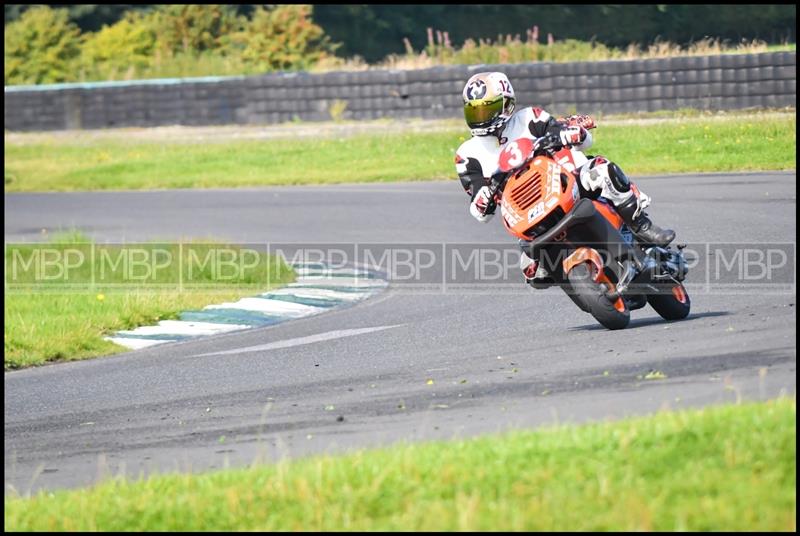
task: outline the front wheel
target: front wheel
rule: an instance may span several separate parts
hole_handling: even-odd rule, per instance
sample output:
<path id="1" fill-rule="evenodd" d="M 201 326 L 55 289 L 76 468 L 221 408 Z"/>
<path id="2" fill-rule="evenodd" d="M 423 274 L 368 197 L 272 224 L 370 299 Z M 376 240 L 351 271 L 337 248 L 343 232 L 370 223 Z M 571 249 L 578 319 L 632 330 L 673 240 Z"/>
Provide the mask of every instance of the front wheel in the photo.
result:
<path id="1" fill-rule="evenodd" d="M 630 319 L 630 311 L 622 298 L 612 302 L 605 294 L 605 285 L 594 281 L 592 277 L 592 272 L 595 268 L 587 263 L 581 263 L 572 268 L 567 276 L 571 287 L 576 294 L 575 298 L 586 306 L 593 317 L 606 328 L 613 330 L 626 328 L 629 323 Z"/>
<path id="2" fill-rule="evenodd" d="M 648 295 L 647 299 L 649 303 L 658 314 L 663 318 L 667 320 L 679 320 L 685 318 L 689 315 L 691 303 L 689 296 L 682 283 L 677 283 L 667 292 L 656 294 Z"/>

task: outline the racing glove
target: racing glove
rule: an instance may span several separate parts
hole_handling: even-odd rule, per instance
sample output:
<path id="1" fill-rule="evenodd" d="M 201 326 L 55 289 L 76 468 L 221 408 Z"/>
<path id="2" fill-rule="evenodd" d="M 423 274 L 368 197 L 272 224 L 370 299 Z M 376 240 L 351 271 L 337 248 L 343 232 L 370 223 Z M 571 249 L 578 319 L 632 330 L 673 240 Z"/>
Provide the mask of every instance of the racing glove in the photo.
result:
<path id="1" fill-rule="evenodd" d="M 559 134 L 560 140 L 563 145 L 569 147 L 581 144 L 586 139 L 587 131 L 583 127 L 575 125 L 577 126 L 568 126 L 561 130 Z"/>
<path id="2" fill-rule="evenodd" d="M 591 116 L 587 115 L 572 115 L 567 117 L 558 119 L 559 122 L 564 123 L 568 126 L 579 126 L 589 130 L 597 127 L 596 122 Z"/>
<path id="3" fill-rule="evenodd" d="M 488 186 L 482 186 L 470 205 L 470 214 L 482 223 L 488 222 L 494 214 L 494 210 L 496 205 L 490 193 Z"/>

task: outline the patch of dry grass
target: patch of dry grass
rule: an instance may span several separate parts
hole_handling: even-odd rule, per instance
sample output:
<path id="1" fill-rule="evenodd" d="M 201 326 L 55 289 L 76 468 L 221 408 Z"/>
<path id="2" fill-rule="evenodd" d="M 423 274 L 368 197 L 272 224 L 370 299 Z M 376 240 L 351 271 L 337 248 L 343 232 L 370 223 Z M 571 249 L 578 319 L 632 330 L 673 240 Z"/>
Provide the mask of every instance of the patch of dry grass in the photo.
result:
<path id="1" fill-rule="evenodd" d="M 646 59 L 685 56 L 699 56 L 729 54 L 749 54 L 796 49 L 795 44 L 770 45 L 760 40 L 743 41 L 734 44 L 715 38 L 704 38 L 684 46 L 666 41 L 657 41 L 648 45 L 633 43 L 624 48 L 613 48 L 597 42 L 586 42 L 569 39 L 558 41 L 549 36 L 547 43 L 538 43 L 538 31 L 530 29 L 524 41 L 520 35 L 500 35 L 496 41 L 485 39 L 475 40 L 467 39 L 461 48 L 454 47 L 450 41 L 447 32 L 429 31 L 427 47 L 419 52 L 415 51 L 407 39 L 405 54 L 392 54 L 376 64 L 367 64 L 360 56 L 346 59 L 333 57 L 327 58 L 316 65 L 311 72 L 324 72 L 336 70 L 355 71 L 386 69 L 409 70 L 424 69 L 442 65 L 469 64 L 506 64 L 536 62 L 561 62 Z"/>

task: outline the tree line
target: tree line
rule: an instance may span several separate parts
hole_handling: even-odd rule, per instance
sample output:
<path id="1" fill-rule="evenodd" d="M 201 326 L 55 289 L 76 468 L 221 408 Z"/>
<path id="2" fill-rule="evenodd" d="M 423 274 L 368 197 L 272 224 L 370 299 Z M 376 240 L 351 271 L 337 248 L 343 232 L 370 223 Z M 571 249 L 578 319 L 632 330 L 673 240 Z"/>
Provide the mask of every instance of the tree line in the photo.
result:
<path id="1" fill-rule="evenodd" d="M 5 5 L 5 82 L 10 84 L 129 78 L 137 76 L 193 76 L 196 71 L 246 74 L 276 70 L 307 69 L 325 58 L 360 58 L 369 63 L 379 62 L 389 55 L 424 49 L 430 45 L 430 28 L 444 32 L 454 45 L 477 40 L 523 35 L 536 25 L 543 38 L 578 41 L 614 47 L 665 41 L 684 45 L 707 37 L 735 42 L 758 39 L 773 43 L 796 41 L 796 4 L 743 5 L 701 4 L 670 5 L 666 4 L 634 5 L 619 4 L 573 5 L 167 5 L 128 4 L 110 5 Z"/>
<path id="2" fill-rule="evenodd" d="M 338 53 L 345 56 L 360 55 L 370 62 L 378 61 L 388 54 L 403 52 L 403 39 L 407 37 L 415 49 L 424 48 L 428 26 L 446 32 L 457 46 L 469 39 L 497 39 L 499 35 L 525 35 L 527 29 L 537 25 L 543 36 L 551 34 L 558 40 L 594 41 L 611 47 L 625 47 L 633 43 L 645 46 L 659 40 L 684 45 L 708 37 L 735 42 L 758 39 L 769 43 L 796 42 L 796 5 L 686 4 L 679 5 L 663 4 L 527 5 L 521 4 L 451 5 L 319 5 L 314 7 L 314 19 L 334 41 L 343 43 Z"/>
<path id="3" fill-rule="evenodd" d="M 247 73 L 307 69 L 323 58 L 334 55 L 336 46 L 311 17 L 311 6 L 298 4 L 254 7 L 248 16 L 241 14 L 234 5 L 179 5 L 169 4 L 146 9 L 126 9 L 116 21 L 95 31 L 83 31 L 74 21 L 77 7 L 54 9 L 43 4 L 20 11 L 17 19 L 5 24 L 5 84 L 35 84 L 71 81 L 129 79 L 144 75 L 148 77 L 192 76 L 199 72 Z M 108 16 L 114 12 L 103 9 L 99 13 Z"/>

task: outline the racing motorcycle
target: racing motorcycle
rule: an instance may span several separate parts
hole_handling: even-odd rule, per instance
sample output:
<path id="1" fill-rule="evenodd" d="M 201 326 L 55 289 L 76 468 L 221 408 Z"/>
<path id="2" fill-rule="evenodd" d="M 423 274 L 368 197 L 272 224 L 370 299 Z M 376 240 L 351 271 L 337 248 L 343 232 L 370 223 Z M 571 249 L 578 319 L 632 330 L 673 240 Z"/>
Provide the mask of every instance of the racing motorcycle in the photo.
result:
<path id="1" fill-rule="evenodd" d="M 508 177 L 504 182 L 493 177 L 489 189 L 499 205 L 504 226 L 510 234 L 522 240 L 523 248 L 530 258 L 536 258 L 552 277 L 545 282 L 532 285 L 537 288 L 559 285 L 580 309 L 591 314 L 599 323 L 609 329 L 623 329 L 630 323 L 630 311 L 650 305 L 664 320 L 684 319 L 690 313 L 690 299 L 683 283 L 689 269 L 682 251 L 686 244 L 665 248 L 639 242 L 622 220 L 611 203 L 603 198 L 581 198 L 572 151 L 562 145 L 558 136 L 548 136 L 534 140 L 521 138 L 507 144 L 499 158 L 499 175 Z"/>

